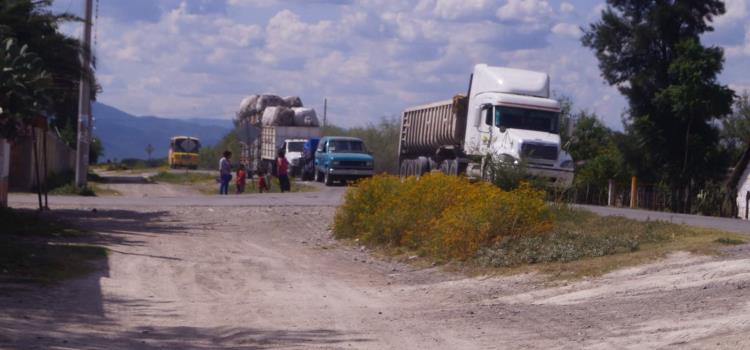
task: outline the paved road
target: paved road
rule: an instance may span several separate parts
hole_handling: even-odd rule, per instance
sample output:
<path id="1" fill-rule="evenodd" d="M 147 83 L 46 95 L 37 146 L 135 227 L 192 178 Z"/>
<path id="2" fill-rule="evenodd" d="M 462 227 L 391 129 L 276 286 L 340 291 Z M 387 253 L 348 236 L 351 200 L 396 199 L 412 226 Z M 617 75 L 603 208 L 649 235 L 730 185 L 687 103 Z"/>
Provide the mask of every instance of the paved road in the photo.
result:
<path id="1" fill-rule="evenodd" d="M 637 210 L 626 208 L 619 208 L 583 205 L 579 205 L 579 207 L 589 210 L 597 214 L 605 216 L 621 216 L 641 221 L 652 220 L 656 220 L 699 227 L 712 228 L 727 231 L 746 234 L 750 234 L 750 221 L 737 219 L 704 216 L 680 214 L 642 210 Z"/>

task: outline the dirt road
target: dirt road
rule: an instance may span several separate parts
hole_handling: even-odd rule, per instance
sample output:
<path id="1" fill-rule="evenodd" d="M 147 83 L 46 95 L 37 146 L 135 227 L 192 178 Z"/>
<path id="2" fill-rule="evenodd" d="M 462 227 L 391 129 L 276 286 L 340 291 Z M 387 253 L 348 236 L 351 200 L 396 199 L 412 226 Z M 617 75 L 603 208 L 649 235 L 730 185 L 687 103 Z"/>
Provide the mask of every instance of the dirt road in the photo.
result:
<path id="1" fill-rule="evenodd" d="M 438 268 L 419 269 L 377 258 L 361 247 L 341 245 L 330 238 L 327 227 L 334 212 L 333 197 L 340 196 L 341 188 L 312 194 L 250 195 L 233 205 L 211 198 L 220 205 L 186 205 L 186 198 L 152 198 L 137 205 L 125 198 L 115 198 L 110 206 L 97 202 L 97 212 L 90 211 L 91 203 L 58 204 L 60 213 L 99 233 L 96 243 L 108 246 L 111 254 L 94 275 L 48 288 L 0 284 L 0 349 L 16 349 L 403 349 L 695 348 L 750 349 L 750 246 L 739 246 L 721 257 L 700 257 L 680 252 L 659 263 L 615 272 L 599 278 L 567 283 L 548 283 L 541 276 L 470 277 L 444 272 Z"/>

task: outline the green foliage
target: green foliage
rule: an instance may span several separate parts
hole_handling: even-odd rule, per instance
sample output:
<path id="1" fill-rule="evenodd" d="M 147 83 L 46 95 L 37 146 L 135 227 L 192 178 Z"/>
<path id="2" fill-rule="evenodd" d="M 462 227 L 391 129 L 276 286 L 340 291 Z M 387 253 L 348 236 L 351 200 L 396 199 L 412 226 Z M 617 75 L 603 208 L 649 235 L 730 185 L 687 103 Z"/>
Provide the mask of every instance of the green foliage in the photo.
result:
<path id="1" fill-rule="evenodd" d="M 93 137 L 91 142 L 89 146 L 89 164 L 97 164 L 99 159 L 104 153 L 104 147 L 101 141 L 98 137 Z"/>
<path id="2" fill-rule="evenodd" d="M 212 146 L 205 146 L 200 149 L 199 154 L 199 167 L 203 169 L 218 170 L 218 165 L 219 161 L 222 157 L 222 153 L 226 150 L 232 151 L 232 162 L 238 162 L 241 154 L 241 144 L 238 135 L 239 129 L 234 129 L 226 135 L 216 144 Z"/>
<path id="3" fill-rule="evenodd" d="M 582 39 L 583 44 L 595 52 L 602 75 L 608 83 L 617 87 L 629 101 L 629 117 L 626 129 L 631 135 L 640 157 L 630 165 L 641 177 L 667 182 L 673 192 L 672 211 L 690 211 L 691 189 L 713 178 L 717 178 L 726 165 L 718 151 L 718 132 L 712 120 L 723 118 L 729 111 L 733 94 L 729 88 L 717 82 L 716 77 L 723 67 L 723 51 L 719 48 L 706 48 L 700 44 L 700 35 L 713 29 L 708 22 L 725 12 L 724 2 L 716 0 L 693 2 L 654 2 L 609 0 L 600 20 L 590 25 Z"/>
<path id="4" fill-rule="evenodd" d="M 472 258 L 481 247 L 488 246 L 504 237 L 544 233 L 550 227 L 551 217 L 545 204 L 543 192 L 524 186 L 512 191 L 504 191 L 487 182 L 470 183 L 466 178 L 435 173 L 429 173 L 419 178 L 409 177 L 403 180 L 396 176 L 380 175 L 362 181 L 347 191 L 342 205 L 338 208 L 333 225 L 334 236 L 338 238 L 358 238 L 365 243 L 375 246 L 402 247 L 439 259 L 456 259 L 463 260 Z"/>
<path id="5" fill-rule="evenodd" d="M 209 182 L 213 181 L 217 177 L 214 175 L 201 172 L 192 172 L 188 171 L 184 172 L 173 172 L 163 171 L 154 176 L 150 178 L 156 182 L 160 182 L 176 184 L 192 184 L 209 181 Z"/>
<path id="6" fill-rule="evenodd" d="M 98 196 L 97 195 L 93 187 L 88 185 L 82 187 L 78 187 L 73 184 L 66 184 L 62 186 L 49 191 L 50 194 L 55 195 L 81 196 L 90 197 Z"/>
<path id="7" fill-rule="evenodd" d="M 744 149 L 750 145 L 750 94 L 745 90 L 735 101 L 733 113 L 722 121 L 722 130 L 721 134 L 722 140 L 732 156 L 732 164 L 736 163 L 739 159 Z"/>
<path id="8" fill-rule="evenodd" d="M 398 174 L 398 137 L 400 130 L 400 119 L 393 117 L 383 117 L 376 123 L 369 123 L 362 127 L 355 127 L 346 129 L 332 125 L 327 125 L 323 130 L 323 135 L 328 136 L 349 136 L 361 138 L 365 143 L 368 149 L 372 153 L 375 160 L 375 173 L 381 173 Z"/>
<path id="9" fill-rule="evenodd" d="M 490 247 L 486 247 L 479 252 L 478 262 L 483 266 L 500 267 L 509 267 L 527 264 L 557 262 L 569 262 L 586 258 L 597 257 L 638 251 L 642 245 L 669 241 L 682 231 L 683 227 L 673 224 L 652 221 L 640 222 L 619 217 L 602 217 L 586 211 L 563 207 L 554 209 L 556 219 L 553 231 L 546 235 L 523 236 L 507 237 Z"/>
<path id="10" fill-rule="evenodd" d="M 25 45 L 19 46 L 15 39 L 8 38 L 0 42 L 0 82 L 0 126 L 0 138 L 12 139 L 25 133 L 26 126 L 30 124 L 35 117 L 42 116 L 49 106 L 50 102 L 47 97 L 47 90 L 50 86 L 51 75 L 45 70 L 42 60 Z"/>
<path id="11" fill-rule="evenodd" d="M 54 89 L 50 89 L 43 94 L 51 101 L 45 110 L 52 116 L 50 122 L 51 126 L 60 130 L 69 145 L 75 147 L 75 143 L 77 130 L 79 83 L 82 73 L 94 82 L 95 78 L 92 70 L 83 70 L 78 59 L 83 52 L 82 45 L 79 40 L 67 36 L 59 31 L 60 24 L 72 21 L 80 21 L 76 16 L 66 13 L 55 14 L 48 10 L 53 0 L 5 0 L 0 2 L 0 38 L 15 38 L 19 46 L 27 46 L 29 51 L 35 53 L 43 63 L 43 68 L 50 76 Z M 98 88 L 97 83 L 91 83 L 91 97 L 95 98 Z"/>

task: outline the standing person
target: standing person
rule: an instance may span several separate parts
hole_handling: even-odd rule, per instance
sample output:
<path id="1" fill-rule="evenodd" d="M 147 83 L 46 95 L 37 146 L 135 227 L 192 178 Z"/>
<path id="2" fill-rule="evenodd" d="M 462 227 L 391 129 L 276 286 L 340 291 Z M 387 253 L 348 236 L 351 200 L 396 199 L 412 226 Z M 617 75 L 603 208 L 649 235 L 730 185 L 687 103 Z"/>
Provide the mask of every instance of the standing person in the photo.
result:
<path id="1" fill-rule="evenodd" d="M 221 158 L 219 163 L 220 183 L 220 187 L 219 189 L 220 195 L 227 195 L 228 193 L 229 182 L 230 182 L 232 177 L 231 170 L 231 165 L 230 161 L 232 153 L 226 149 L 223 153 L 223 157 Z"/>
<path id="2" fill-rule="evenodd" d="M 288 174 L 288 170 L 289 164 L 285 156 L 285 149 L 280 149 L 277 156 L 276 162 L 277 170 L 277 175 L 279 180 L 280 192 L 286 192 L 290 191 L 290 184 Z"/>
<path id="3" fill-rule="evenodd" d="M 259 193 L 263 193 L 264 191 L 269 192 L 269 188 L 267 184 L 266 175 L 265 171 L 261 170 L 257 170 L 258 182 L 258 191 Z"/>
<path id="4" fill-rule="evenodd" d="M 237 170 L 236 175 L 236 193 L 239 194 L 244 193 L 246 182 L 247 174 L 246 169 L 244 164 L 240 164 Z"/>

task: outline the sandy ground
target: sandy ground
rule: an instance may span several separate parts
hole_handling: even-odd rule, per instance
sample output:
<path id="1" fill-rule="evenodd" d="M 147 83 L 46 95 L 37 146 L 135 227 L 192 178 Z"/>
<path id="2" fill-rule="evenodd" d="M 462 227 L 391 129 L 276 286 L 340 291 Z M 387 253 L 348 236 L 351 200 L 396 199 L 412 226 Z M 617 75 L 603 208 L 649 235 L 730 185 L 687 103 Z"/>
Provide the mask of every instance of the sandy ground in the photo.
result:
<path id="1" fill-rule="evenodd" d="M 0 284 L 0 349 L 406 349 L 623 349 L 660 348 L 729 349 L 750 348 L 750 245 L 735 247 L 721 257 L 702 257 L 679 252 L 658 263 L 617 271 L 601 277 L 566 283 L 550 283 L 532 274 L 501 277 L 467 277 L 433 268 L 423 269 L 375 258 L 365 248 L 341 245 L 329 237 L 328 226 L 335 209 L 330 206 L 273 206 L 274 196 L 264 205 L 225 207 L 202 206 L 100 207 L 95 213 L 86 207 L 70 206 L 57 212 L 100 234 L 94 241 L 110 248 L 110 255 L 93 275 L 51 287 Z"/>

